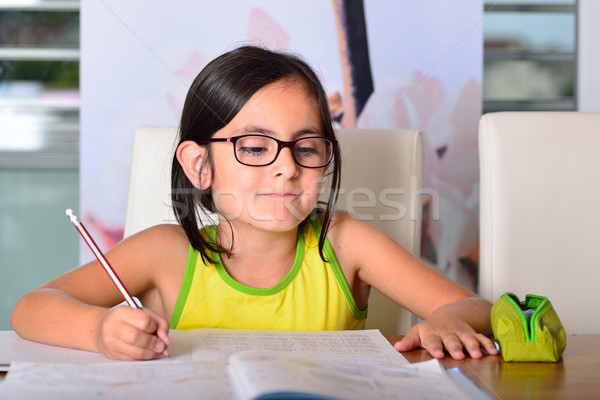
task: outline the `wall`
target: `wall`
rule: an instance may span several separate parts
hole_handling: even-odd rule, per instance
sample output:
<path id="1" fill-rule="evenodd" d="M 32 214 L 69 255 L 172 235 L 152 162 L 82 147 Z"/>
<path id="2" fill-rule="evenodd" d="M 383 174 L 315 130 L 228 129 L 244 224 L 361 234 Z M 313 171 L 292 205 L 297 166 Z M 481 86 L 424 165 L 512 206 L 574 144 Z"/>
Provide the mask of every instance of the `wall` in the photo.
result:
<path id="1" fill-rule="evenodd" d="M 78 234 L 64 213 L 66 208 L 75 207 L 79 200 L 78 172 L 69 170 L 26 170 L 0 169 L 0 330 L 11 330 L 9 320 L 11 311 L 19 298 L 26 292 L 58 275 L 78 265 Z"/>

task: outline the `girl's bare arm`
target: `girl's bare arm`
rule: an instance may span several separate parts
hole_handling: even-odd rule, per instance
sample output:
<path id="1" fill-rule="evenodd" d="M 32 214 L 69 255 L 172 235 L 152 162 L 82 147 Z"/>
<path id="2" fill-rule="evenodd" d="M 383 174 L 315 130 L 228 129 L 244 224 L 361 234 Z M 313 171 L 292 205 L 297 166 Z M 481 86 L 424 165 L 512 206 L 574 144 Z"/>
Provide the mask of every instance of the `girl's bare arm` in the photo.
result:
<path id="1" fill-rule="evenodd" d="M 168 340 L 168 325 L 164 311 L 157 308 L 134 309 L 128 306 L 112 308 L 123 301 L 122 296 L 98 262 L 94 260 L 46 283 L 24 295 L 16 305 L 11 316 L 11 323 L 16 332 L 24 338 L 49 344 L 101 352 L 112 358 L 127 359 L 153 358 L 163 352 L 157 334 Z M 156 282 L 164 273 L 165 266 L 179 262 L 185 264 L 185 259 L 180 260 L 187 255 L 187 246 L 180 244 L 179 227 L 160 226 L 152 228 L 125 240 L 106 253 L 107 258 L 123 283 L 134 296 L 144 296 L 153 292 L 161 292 Z"/>
<path id="2" fill-rule="evenodd" d="M 473 357 L 481 357 L 480 347 L 495 355 L 496 349 L 486 335 L 491 334 L 489 315 L 491 304 L 446 277 L 410 254 L 384 233 L 368 223 L 346 213 L 337 212 L 328 236 L 347 279 L 353 291 L 357 304 L 364 304 L 368 295 L 368 287 L 374 287 L 385 295 L 423 319 L 420 324 L 415 325 L 402 341 L 397 344 L 396 348 L 403 351 L 420 346 L 425 348 L 435 357 L 443 357 L 443 348 L 456 358 L 464 358 L 463 349 L 467 350 Z"/>

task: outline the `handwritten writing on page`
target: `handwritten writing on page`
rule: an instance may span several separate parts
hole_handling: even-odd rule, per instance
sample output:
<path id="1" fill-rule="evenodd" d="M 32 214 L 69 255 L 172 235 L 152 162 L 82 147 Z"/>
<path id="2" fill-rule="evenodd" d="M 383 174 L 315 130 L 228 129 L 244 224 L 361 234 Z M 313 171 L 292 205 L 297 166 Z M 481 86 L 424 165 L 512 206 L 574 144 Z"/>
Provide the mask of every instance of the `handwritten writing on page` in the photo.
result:
<path id="1" fill-rule="evenodd" d="M 339 362 L 381 365 L 405 365 L 409 362 L 390 345 L 389 341 L 377 330 L 343 331 L 265 331 L 243 330 L 203 329 L 188 331 L 188 340 L 193 361 L 227 361 L 228 357 L 240 351 L 253 350 L 262 350 L 294 354 L 317 359 L 326 359 Z"/>

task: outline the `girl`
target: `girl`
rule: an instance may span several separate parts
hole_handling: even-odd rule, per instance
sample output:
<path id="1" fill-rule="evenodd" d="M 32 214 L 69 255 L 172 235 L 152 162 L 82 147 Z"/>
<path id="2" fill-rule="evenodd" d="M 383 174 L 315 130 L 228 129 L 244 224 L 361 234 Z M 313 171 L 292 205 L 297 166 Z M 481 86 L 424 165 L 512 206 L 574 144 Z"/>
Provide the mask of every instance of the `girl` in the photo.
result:
<path id="1" fill-rule="evenodd" d="M 208 64 L 191 85 L 182 113 L 179 142 L 172 165 L 172 198 L 179 225 L 157 225 L 122 241 L 106 255 L 127 289 L 141 300 L 145 308 L 113 307 L 123 299 L 95 260 L 30 291 L 16 305 L 11 318 L 13 328 L 24 338 L 46 343 L 95 351 L 116 359 L 150 359 L 159 356 L 169 344 L 168 328 L 189 329 L 208 327 L 247 329 L 288 329 L 315 330 L 364 328 L 369 290 L 373 286 L 423 319 L 395 346 L 400 352 L 423 346 L 436 358 L 444 357 L 444 349 L 454 358 L 482 357 L 482 348 L 494 355 L 496 350 L 486 335 L 490 334 L 489 304 L 414 258 L 381 231 L 345 212 L 334 211 L 341 163 L 324 90 L 314 72 L 300 58 L 246 45 L 223 55 Z M 323 211 L 317 207 L 321 184 L 326 173 L 331 175 L 330 197 Z M 219 216 L 214 226 L 198 226 L 200 205 Z"/>

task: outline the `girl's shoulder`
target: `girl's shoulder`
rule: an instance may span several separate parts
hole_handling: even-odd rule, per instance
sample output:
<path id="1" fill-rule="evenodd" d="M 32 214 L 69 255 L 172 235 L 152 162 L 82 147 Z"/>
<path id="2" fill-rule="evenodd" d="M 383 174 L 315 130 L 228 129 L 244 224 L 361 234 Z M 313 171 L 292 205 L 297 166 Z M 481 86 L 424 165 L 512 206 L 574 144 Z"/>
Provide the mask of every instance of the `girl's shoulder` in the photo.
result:
<path id="1" fill-rule="evenodd" d="M 327 235 L 330 240 L 340 238 L 347 239 L 353 237 L 357 234 L 366 230 L 371 232 L 372 230 L 379 231 L 374 226 L 360 217 L 347 211 L 337 210 L 333 213 Z"/>
<path id="2" fill-rule="evenodd" d="M 134 252 L 138 254 L 144 254 L 146 259 L 153 259 L 157 261 L 174 257 L 179 254 L 187 255 L 188 247 L 189 243 L 184 231 L 179 225 L 171 224 L 160 224 L 143 230 L 123 240 L 118 246 L 126 247 L 128 252 Z"/>
<path id="3" fill-rule="evenodd" d="M 187 241 L 187 238 L 183 229 L 181 226 L 174 224 L 160 224 L 145 229 L 132 235 L 124 240 L 147 241 L 179 241 L 183 240 Z"/>
<path id="4" fill-rule="evenodd" d="M 186 264 L 189 247 L 189 242 L 183 229 L 179 225 L 171 224 L 161 224 L 143 230 L 123 240 L 118 246 L 124 246 L 123 252 L 136 267 L 145 270 L 159 280 L 165 276 L 174 273 L 176 266 L 180 266 L 182 271 Z"/>
<path id="5" fill-rule="evenodd" d="M 356 215 L 346 211 L 338 210 L 333 213 L 327 233 L 327 238 L 331 245 L 337 252 L 344 251 L 343 249 L 350 249 L 358 247 L 364 247 L 365 244 L 372 242 L 371 240 L 385 234 L 370 223 Z"/>
<path id="6" fill-rule="evenodd" d="M 356 215 L 346 211 L 336 211 L 333 216 L 327 233 L 327 237 L 338 258 L 344 258 L 352 260 L 353 264 L 363 265 L 364 260 L 371 259 L 378 253 L 403 252 L 400 246 L 384 232 L 368 221 Z"/>

